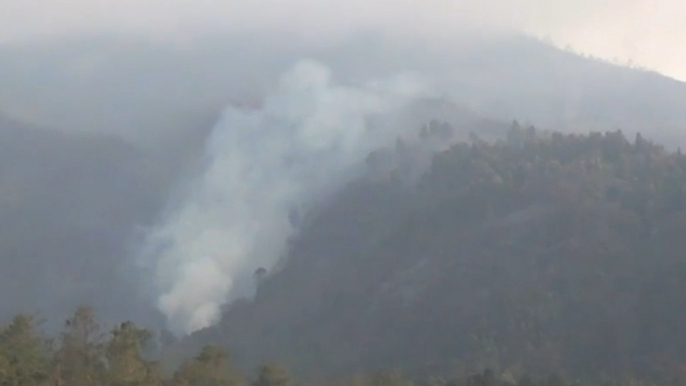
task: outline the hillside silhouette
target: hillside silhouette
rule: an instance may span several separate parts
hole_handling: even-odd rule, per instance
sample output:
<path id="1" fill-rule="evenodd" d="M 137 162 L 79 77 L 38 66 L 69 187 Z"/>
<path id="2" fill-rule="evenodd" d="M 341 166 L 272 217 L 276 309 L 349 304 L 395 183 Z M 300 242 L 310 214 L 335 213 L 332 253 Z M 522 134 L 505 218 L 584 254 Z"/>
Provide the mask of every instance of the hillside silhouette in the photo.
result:
<path id="1" fill-rule="evenodd" d="M 369 172 L 311 214 L 294 240 L 280 267 L 262 278 L 254 301 L 237 302 L 228 308 L 220 324 L 189 337 L 168 350 L 168 358 L 206 343 L 220 343 L 233 351 L 244 365 L 251 366 L 266 360 L 280 360 L 301 373 L 342 374 L 400 366 L 414 374 L 444 374 L 459 366 L 475 369 L 519 369 L 536 374 L 558 373 L 573 376 L 637 374 L 646 378 L 668 369 L 676 370 L 686 357 L 686 336 L 681 328 L 686 320 L 686 265 L 684 261 L 686 222 L 686 157 L 679 152 L 669 152 L 639 135 L 629 141 L 621 132 L 562 135 L 514 125 L 501 140 L 487 142 L 474 136 L 434 155 L 430 167 L 412 184 L 403 179 L 403 155 L 412 153 L 399 143 L 393 151 L 396 166 L 383 172 Z"/>

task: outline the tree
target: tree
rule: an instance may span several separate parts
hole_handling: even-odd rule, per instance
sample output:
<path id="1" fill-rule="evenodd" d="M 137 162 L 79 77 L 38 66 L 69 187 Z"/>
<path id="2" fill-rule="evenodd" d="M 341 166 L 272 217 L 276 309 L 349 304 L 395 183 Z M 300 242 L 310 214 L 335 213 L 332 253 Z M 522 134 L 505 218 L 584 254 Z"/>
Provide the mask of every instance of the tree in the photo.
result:
<path id="1" fill-rule="evenodd" d="M 26 315 L 18 315 L 0 333 L 0 385 L 5 386 L 34 386 L 47 384 L 51 374 L 50 361 L 50 349 L 47 340 L 37 332 L 33 317 Z"/>
<path id="2" fill-rule="evenodd" d="M 92 309 L 88 307 L 82 306 L 77 309 L 71 318 L 66 321 L 61 337 L 61 345 L 56 354 L 56 362 L 59 373 L 60 381 L 69 386 L 89 386 L 102 384 L 104 380 L 105 368 L 104 345 L 102 341 L 102 335 Z"/>
<path id="3" fill-rule="evenodd" d="M 293 383 L 292 378 L 286 369 L 277 364 L 271 363 L 260 365 L 257 371 L 257 380 L 253 384 L 253 386 L 291 386 Z"/>
<path id="4" fill-rule="evenodd" d="M 373 386 L 413 386 L 413 383 L 402 375 L 402 373 L 398 370 L 387 372 L 383 372 L 379 373 L 372 377 L 371 384 Z"/>
<path id="5" fill-rule="evenodd" d="M 137 328 L 132 322 L 125 322 L 114 329 L 111 334 L 111 339 L 107 342 L 105 351 L 108 367 L 108 372 L 107 377 L 111 386 L 154 386 L 162 383 L 159 371 L 155 363 L 143 359 L 141 351 L 151 338 L 150 332 L 144 329 Z"/>
<path id="6" fill-rule="evenodd" d="M 202 348 L 201 352 L 193 359 L 184 363 L 174 375 L 172 382 L 172 386 L 241 386 L 245 385 L 244 379 L 240 373 L 232 367 L 229 361 L 229 355 L 220 348 L 211 344 Z"/>

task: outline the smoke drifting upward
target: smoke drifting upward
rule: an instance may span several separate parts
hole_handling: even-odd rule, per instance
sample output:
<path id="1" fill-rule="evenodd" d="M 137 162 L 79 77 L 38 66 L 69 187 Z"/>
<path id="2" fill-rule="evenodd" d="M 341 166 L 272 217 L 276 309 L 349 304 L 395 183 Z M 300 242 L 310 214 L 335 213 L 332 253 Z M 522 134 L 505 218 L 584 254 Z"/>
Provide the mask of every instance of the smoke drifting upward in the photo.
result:
<path id="1" fill-rule="evenodd" d="M 138 261 L 152 270 L 156 286 L 158 306 L 167 317 L 170 329 L 181 334 L 207 327 L 219 320 L 222 305 L 238 297 L 251 296 L 253 292 L 252 273 L 259 267 L 271 268 L 284 252 L 287 239 L 295 231 L 288 219 L 292 208 L 306 208 L 319 198 L 349 180 L 369 152 L 394 140 L 399 133 L 389 126 L 370 124 L 370 118 L 392 113 L 418 97 L 428 96 L 429 88 L 423 81 L 406 75 L 353 87 L 334 84 L 329 70 L 321 64 L 303 60 L 281 79 L 273 92 L 259 109 L 227 108 L 207 141 L 202 173 L 184 184 L 180 200 L 170 204 L 162 222 L 148 233 Z"/>

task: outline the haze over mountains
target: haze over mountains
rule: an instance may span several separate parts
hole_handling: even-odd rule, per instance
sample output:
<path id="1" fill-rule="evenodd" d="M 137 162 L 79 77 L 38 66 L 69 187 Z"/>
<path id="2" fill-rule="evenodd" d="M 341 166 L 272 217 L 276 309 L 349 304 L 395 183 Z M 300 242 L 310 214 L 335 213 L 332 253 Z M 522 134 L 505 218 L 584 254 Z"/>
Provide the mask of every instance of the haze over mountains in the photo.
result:
<path id="1" fill-rule="evenodd" d="M 510 320 L 501 314 L 511 311 L 496 294 L 522 290 L 517 284 L 494 289 L 491 277 L 456 267 L 450 256 L 479 256 L 498 270 L 518 270 L 532 256 L 552 256 L 558 253 L 541 224 L 569 214 L 530 191 L 505 199 L 496 214 L 463 212 L 459 196 L 443 195 L 473 181 L 452 180 L 463 153 L 448 148 L 457 142 L 505 139 L 513 120 L 547 130 L 568 133 L 621 130 L 632 141 L 637 131 L 672 150 L 686 143 L 686 84 L 653 72 L 626 68 L 570 53 L 521 35 L 483 34 L 431 40 L 395 40 L 363 33 L 330 46 L 300 44 L 282 45 L 256 35 L 222 39 L 199 39 L 186 46 L 107 37 L 0 47 L 0 262 L 0 316 L 6 318 L 18 312 L 35 312 L 59 321 L 79 303 L 91 303 L 106 322 L 130 319 L 157 328 L 167 327 L 182 335 L 209 326 L 173 349 L 217 340 L 240 352 L 248 365 L 270 356 L 292 358 L 294 367 L 307 368 L 314 361 L 329 372 L 344 372 L 368 364 L 381 366 L 440 357 L 429 349 L 414 353 L 393 338 L 435 329 L 436 336 L 425 335 L 427 347 L 459 357 L 467 341 L 441 346 L 452 326 L 505 329 L 501 324 L 478 324 L 478 318 Z M 614 253 L 632 251 L 632 237 L 642 229 L 632 209 L 618 212 L 594 195 L 591 203 L 573 214 L 583 219 L 560 227 L 594 247 L 587 255 L 605 257 L 603 241 L 585 233 L 586 225 L 630 218 L 627 232 L 612 230 Z M 600 284 L 601 308 L 617 298 L 631 302 L 672 265 L 667 252 L 651 277 L 623 298 Z M 504 240 L 523 238 L 520 261 L 503 261 L 511 251 L 485 248 L 496 235 Z M 577 351 L 566 338 L 558 338 L 559 368 L 587 367 L 569 362 Z M 559 273 L 557 264 L 523 273 L 532 292 L 550 290 L 536 275 L 548 268 Z M 269 273 L 257 290 L 255 304 L 229 302 L 255 293 L 254 271 L 262 266 Z M 596 265 L 571 265 L 572 282 L 597 269 Z M 578 189 L 607 176 L 599 172 L 581 176 Z M 601 326 L 628 313 L 620 312 L 588 321 Z M 578 309 L 546 303 L 541 312 L 563 307 L 565 318 Z M 556 183 L 578 170 L 572 168 L 547 177 Z M 635 343 L 643 348 L 668 341 L 658 333 L 655 340 Z M 566 254 L 575 255 L 575 244 L 561 236 Z M 448 292 L 463 294 L 455 304 L 441 299 Z M 575 168 L 595 161 L 585 155 L 571 163 Z M 622 143 L 621 148 L 636 165 L 630 144 Z M 556 318 L 552 335 L 569 326 Z M 453 307 L 464 309 L 443 319 L 437 317 Z M 541 346 L 527 360 L 551 353 Z M 633 180 L 623 175 L 612 182 L 623 186 Z M 539 193 L 559 199 L 544 183 Z M 682 298 L 674 297 L 665 308 L 680 307 Z M 447 159 L 444 170 L 435 172 L 436 160 Z M 388 324 L 409 315 L 416 315 L 390 329 Z M 495 158 L 508 156 L 507 150 L 492 150 Z M 389 79 L 402 79 L 402 87 L 389 86 Z M 682 319 L 678 312 L 669 319 L 676 326 Z M 680 220 L 659 218 L 663 227 Z M 660 326 L 646 322 L 646 329 L 659 330 Z M 510 342 L 520 350 L 526 343 Z"/>
<path id="2" fill-rule="evenodd" d="M 257 100 L 274 87 L 275 81 L 296 61 L 305 57 L 319 60 L 331 68 L 336 77 L 354 81 L 377 78 L 400 72 L 414 71 L 430 78 L 445 95 L 460 105 L 492 117 L 507 120 L 516 118 L 562 129 L 573 129 L 595 125 L 599 128 L 618 127 L 628 130 L 650 127 L 657 132 L 675 132 L 684 116 L 680 100 L 684 97 L 682 84 L 651 72 L 631 70 L 559 50 L 527 37 L 505 37 L 484 33 L 430 41 L 408 39 L 401 42 L 370 33 L 362 33 L 331 46 L 300 44 L 281 45 L 265 37 L 247 34 L 225 39 L 198 39 L 188 46 L 146 42 L 133 39 L 107 38 L 50 41 L 23 46 L 8 46 L 1 50 L 2 100 L 5 114 L 51 127 L 71 130 L 108 132 L 139 140 L 160 141 L 171 132 L 183 131 L 201 122 L 205 125 L 230 103 Z"/>

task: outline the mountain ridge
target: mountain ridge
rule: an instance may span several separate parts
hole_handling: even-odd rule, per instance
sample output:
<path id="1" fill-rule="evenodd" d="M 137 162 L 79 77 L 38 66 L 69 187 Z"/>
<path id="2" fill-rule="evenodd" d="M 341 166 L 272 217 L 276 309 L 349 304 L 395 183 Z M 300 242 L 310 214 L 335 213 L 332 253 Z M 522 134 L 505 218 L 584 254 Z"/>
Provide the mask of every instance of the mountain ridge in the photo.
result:
<path id="1" fill-rule="evenodd" d="M 662 355 L 678 361 L 685 336 L 674 329 L 686 318 L 677 308 L 686 301 L 679 288 L 686 288 L 681 231 L 686 230 L 686 188 L 683 181 L 686 159 L 638 137 L 629 143 L 620 132 L 584 135 L 542 133 L 514 126 L 505 140 L 461 142 L 435 155 L 431 167 L 413 188 L 394 179 L 363 179 L 349 186 L 293 241 L 285 267 L 261 283 L 254 301 L 231 305 L 220 324 L 184 339 L 168 355 L 209 342 L 224 344 L 246 368 L 264 361 L 280 360 L 299 372 L 332 375 L 401 367 L 414 374 L 448 374 L 457 367 L 502 369 L 513 368 L 536 374 L 555 372 L 566 375 L 647 374 L 659 367 Z"/>

